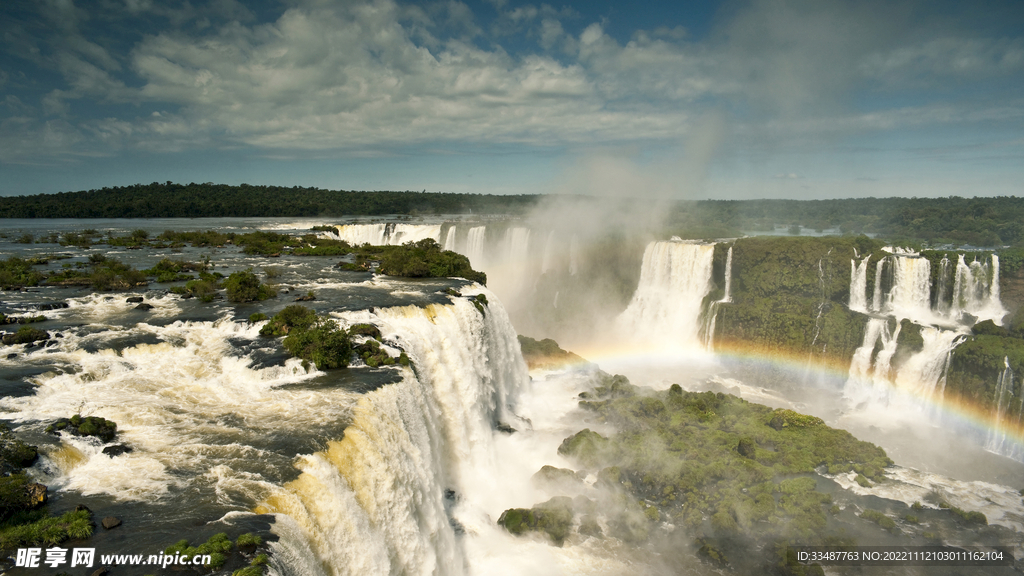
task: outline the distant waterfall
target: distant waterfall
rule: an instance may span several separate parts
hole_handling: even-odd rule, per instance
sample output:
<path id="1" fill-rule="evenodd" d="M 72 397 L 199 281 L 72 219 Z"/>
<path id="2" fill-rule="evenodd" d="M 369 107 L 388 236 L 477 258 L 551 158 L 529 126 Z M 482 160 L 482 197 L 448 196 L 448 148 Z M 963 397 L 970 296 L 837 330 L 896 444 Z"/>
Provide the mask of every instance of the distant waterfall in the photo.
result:
<path id="1" fill-rule="evenodd" d="M 465 254 L 470 260 L 472 266 L 477 269 L 481 269 L 485 263 L 485 252 L 486 226 L 471 227 L 468 232 L 466 244 Z"/>
<path id="2" fill-rule="evenodd" d="M 570 249 L 569 253 L 570 259 L 570 264 L 569 269 L 570 275 L 576 275 L 579 270 L 579 243 L 578 238 L 574 233 L 570 241 Z"/>
<path id="3" fill-rule="evenodd" d="M 981 320 L 991 320 L 1000 325 L 1007 312 L 1000 302 L 999 279 L 999 258 L 994 253 L 991 258 L 991 265 L 974 260 L 968 265 L 962 253 L 958 258 L 955 275 L 953 295 L 950 313 L 955 319 L 965 312 Z"/>
<path id="4" fill-rule="evenodd" d="M 996 425 L 990 432 L 985 446 L 987 450 L 1019 460 L 1024 457 L 1019 443 L 1012 442 L 1007 446 L 1007 429 L 1014 403 L 1014 375 L 1009 363 L 1009 357 L 1004 357 L 1004 369 L 999 376 L 995 392 L 994 403 L 997 407 L 996 418 Z M 1024 386 L 1016 394 L 1021 397 L 1017 402 L 1019 410 L 1016 422 L 1018 430 L 1020 423 L 1021 413 L 1024 409 Z"/>
<path id="5" fill-rule="evenodd" d="M 930 319 L 931 313 L 930 263 L 926 258 L 901 256 L 892 256 L 893 274 L 893 286 L 883 306 L 881 311 L 891 314 L 898 319 L 909 318 L 913 320 Z"/>
<path id="6" fill-rule="evenodd" d="M 714 245 L 671 241 L 649 243 L 644 253 L 639 284 L 629 305 L 619 318 L 621 329 L 632 339 L 650 344 L 659 344 L 674 347 L 688 346 L 699 342 L 700 323 L 703 301 L 711 289 Z"/>
<path id="7" fill-rule="evenodd" d="M 337 226 L 339 238 L 353 245 L 361 245 L 367 243 L 373 245 L 398 245 L 430 238 L 440 243 L 441 225 L 421 225 L 390 223 L 379 223 L 375 224 L 357 224 Z"/>
<path id="8" fill-rule="evenodd" d="M 937 293 L 935 301 L 935 308 L 940 314 L 949 316 L 951 304 L 950 301 L 951 296 L 950 289 L 951 273 L 950 262 L 947 255 L 940 260 L 939 272 L 937 280 Z"/>
<path id="9" fill-rule="evenodd" d="M 496 297 L 491 294 L 485 315 L 463 298 L 451 304 L 378 310 L 384 336 L 405 346 L 417 369 L 405 371 L 403 381 L 369 392 L 360 399 L 342 440 L 330 442 L 325 451 L 299 458 L 300 477 L 269 498 L 261 510 L 289 515 L 301 528 L 330 576 L 409 574 L 465 575 L 468 560 L 455 531 L 463 514 L 470 523 L 483 514 L 474 507 L 494 484 L 494 423 L 508 421 L 508 406 L 529 379 L 514 330 Z"/>
<path id="10" fill-rule="evenodd" d="M 554 253 L 555 231 L 553 230 L 548 234 L 544 249 L 541 267 L 541 273 L 547 272 L 553 268 L 554 264 Z"/>
<path id="11" fill-rule="evenodd" d="M 443 249 L 447 251 L 456 251 L 456 225 L 452 225 L 448 228 L 446 237 L 444 242 Z"/>
<path id="12" fill-rule="evenodd" d="M 867 313 L 867 268 L 869 263 L 870 255 L 864 257 L 858 265 L 855 259 L 851 260 L 851 277 L 849 309 Z"/>
<path id="13" fill-rule="evenodd" d="M 733 250 L 733 246 L 730 245 L 728 249 L 724 275 L 724 295 L 721 302 L 731 302 L 731 282 L 732 270 Z"/>
<path id="14" fill-rule="evenodd" d="M 724 293 L 721 299 L 712 303 L 706 315 L 706 324 L 703 330 L 703 337 L 704 347 L 708 350 L 713 350 L 714 344 L 714 337 L 718 314 L 721 304 L 731 302 L 731 283 L 733 250 L 733 246 L 730 245 L 727 252 L 724 276 Z"/>

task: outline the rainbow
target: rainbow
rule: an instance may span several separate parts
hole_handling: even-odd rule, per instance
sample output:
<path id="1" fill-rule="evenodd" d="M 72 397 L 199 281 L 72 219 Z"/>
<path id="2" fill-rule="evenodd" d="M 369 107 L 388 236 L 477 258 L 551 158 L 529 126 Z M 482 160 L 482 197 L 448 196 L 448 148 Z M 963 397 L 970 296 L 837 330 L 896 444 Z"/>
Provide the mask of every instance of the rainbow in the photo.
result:
<path id="1" fill-rule="evenodd" d="M 812 373 L 843 383 L 849 378 L 850 360 L 845 358 L 815 356 L 804 353 L 800 354 L 784 349 L 759 346 L 734 341 L 716 343 L 713 353 L 698 347 L 672 351 L 664 349 L 653 351 L 650 346 L 597 344 L 576 346 L 576 353 L 599 366 L 603 363 L 611 365 L 654 363 L 666 366 L 677 365 L 686 361 L 702 362 L 707 366 L 718 365 L 725 369 L 728 364 L 739 363 L 789 372 L 795 375 Z M 964 397 L 939 394 L 927 394 L 901 389 L 889 382 L 888 390 L 892 395 L 908 399 L 945 425 L 960 430 L 968 430 L 985 439 L 991 435 L 1001 435 L 1005 437 L 1004 447 L 1012 454 L 1024 454 L 1024 418 L 1008 418 L 1001 422 L 989 407 Z"/>

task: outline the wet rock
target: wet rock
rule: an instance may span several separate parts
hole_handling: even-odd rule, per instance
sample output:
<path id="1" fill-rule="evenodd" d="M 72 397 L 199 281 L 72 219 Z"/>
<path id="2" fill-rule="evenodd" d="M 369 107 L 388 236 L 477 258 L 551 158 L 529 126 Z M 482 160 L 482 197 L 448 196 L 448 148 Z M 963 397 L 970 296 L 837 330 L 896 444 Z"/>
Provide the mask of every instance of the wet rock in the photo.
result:
<path id="1" fill-rule="evenodd" d="M 46 347 L 51 347 L 56 346 L 58 345 L 58 341 L 54 339 L 53 339 L 46 341 L 44 345 Z"/>
<path id="2" fill-rule="evenodd" d="M 297 302 L 311 301 L 316 300 L 316 299 L 315 295 L 311 294 L 307 294 L 307 295 L 297 297 L 295 300 Z"/>
<path id="3" fill-rule="evenodd" d="M 138 310 L 147 311 L 153 309 L 154 307 L 153 305 L 146 303 L 141 303 L 136 306 L 135 307 L 134 309 Z"/>
<path id="4" fill-rule="evenodd" d="M 143 297 L 139 296 L 135 296 L 131 297 L 128 297 L 126 300 L 127 303 L 140 303 L 144 301 Z"/>
<path id="5" fill-rule="evenodd" d="M 737 449 L 740 455 L 746 458 L 753 459 L 756 454 L 756 446 L 753 440 L 749 438 L 742 438 L 738 444 Z"/>
<path id="6" fill-rule="evenodd" d="M 109 516 L 102 519 L 101 524 L 104 529 L 110 530 L 119 526 L 123 523 L 118 517 Z"/>
<path id="7" fill-rule="evenodd" d="M 103 448 L 102 453 L 111 457 L 115 457 L 124 454 L 133 452 L 133 447 L 123 444 L 117 444 L 119 445 L 114 445 Z"/>
<path id="8" fill-rule="evenodd" d="M 60 418 L 44 430 L 48 433 L 57 434 L 64 432 L 77 436 L 95 436 L 105 442 L 112 442 L 117 432 L 117 424 L 100 417 L 91 416 L 85 417 L 76 415 L 69 418 Z"/>
<path id="9" fill-rule="evenodd" d="M 22 326 L 16 333 L 6 334 L 1 338 L 4 345 L 27 344 L 31 345 L 49 339 L 49 334 L 45 331 L 27 326 Z"/>
<path id="10" fill-rule="evenodd" d="M 82 504 L 78 504 L 80 505 L 76 505 L 75 510 L 76 512 L 83 511 L 87 512 L 90 514 L 92 513 L 91 509 L 86 506 Z"/>
<path id="11" fill-rule="evenodd" d="M 11 353 L 7 355 L 7 359 L 14 359 L 18 357 L 18 354 L 16 353 Z"/>
<path id="12" fill-rule="evenodd" d="M 30 508 L 34 508 L 42 505 L 47 502 L 47 488 L 45 485 L 37 483 L 31 483 L 26 486 L 26 492 Z"/>
<path id="13" fill-rule="evenodd" d="M 90 576 L 106 576 L 110 571 L 111 570 L 107 567 L 101 567 L 96 570 L 92 572 Z"/>
<path id="14" fill-rule="evenodd" d="M 51 303 L 45 303 L 37 305 L 35 309 L 42 311 L 46 311 L 60 309 L 65 309 L 69 307 L 69 304 L 66 302 L 53 302 Z"/>
<path id="15" fill-rule="evenodd" d="M 517 432 L 517 430 L 506 423 L 498 423 L 495 430 L 508 434 L 512 434 Z"/>
<path id="16" fill-rule="evenodd" d="M 570 469 L 559 468 L 549 465 L 545 465 L 536 473 L 531 477 L 531 481 L 536 487 L 554 492 L 577 491 L 584 487 L 583 481 L 584 479 L 583 475 Z"/>

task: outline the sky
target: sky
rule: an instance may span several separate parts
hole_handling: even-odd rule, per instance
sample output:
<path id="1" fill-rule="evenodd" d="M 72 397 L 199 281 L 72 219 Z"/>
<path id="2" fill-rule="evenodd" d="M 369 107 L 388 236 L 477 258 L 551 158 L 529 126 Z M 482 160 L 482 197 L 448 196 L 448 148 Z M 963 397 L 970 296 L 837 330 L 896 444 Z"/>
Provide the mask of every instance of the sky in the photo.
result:
<path id="1" fill-rule="evenodd" d="M 0 195 L 37 194 L 166 181 L 310 186 L 349 190 L 404 190 L 504 194 L 558 194 L 699 199 L 991 196 L 1024 195 L 1024 1 L 765 0 L 531 3 L 508 0 L 415 2 L 340 0 L 3 0 L 0 4 Z"/>

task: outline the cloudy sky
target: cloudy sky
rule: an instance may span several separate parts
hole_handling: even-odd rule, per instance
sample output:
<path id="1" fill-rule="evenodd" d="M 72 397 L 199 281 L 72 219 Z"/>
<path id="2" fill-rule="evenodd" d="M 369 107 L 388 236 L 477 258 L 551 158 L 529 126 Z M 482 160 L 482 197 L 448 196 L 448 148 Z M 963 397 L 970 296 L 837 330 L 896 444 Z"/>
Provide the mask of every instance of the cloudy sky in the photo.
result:
<path id="1" fill-rule="evenodd" d="M 337 189 L 520 193 L 577 193 L 695 198 L 824 198 L 870 196 L 1024 195 L 1024 2 L 779 0 L 528 3 L 513 0 L 413 2 L 340 0 L 1 0 L 0 10 L 0 195 L 76 190 L 157 181 L 302 185 Z"/>

